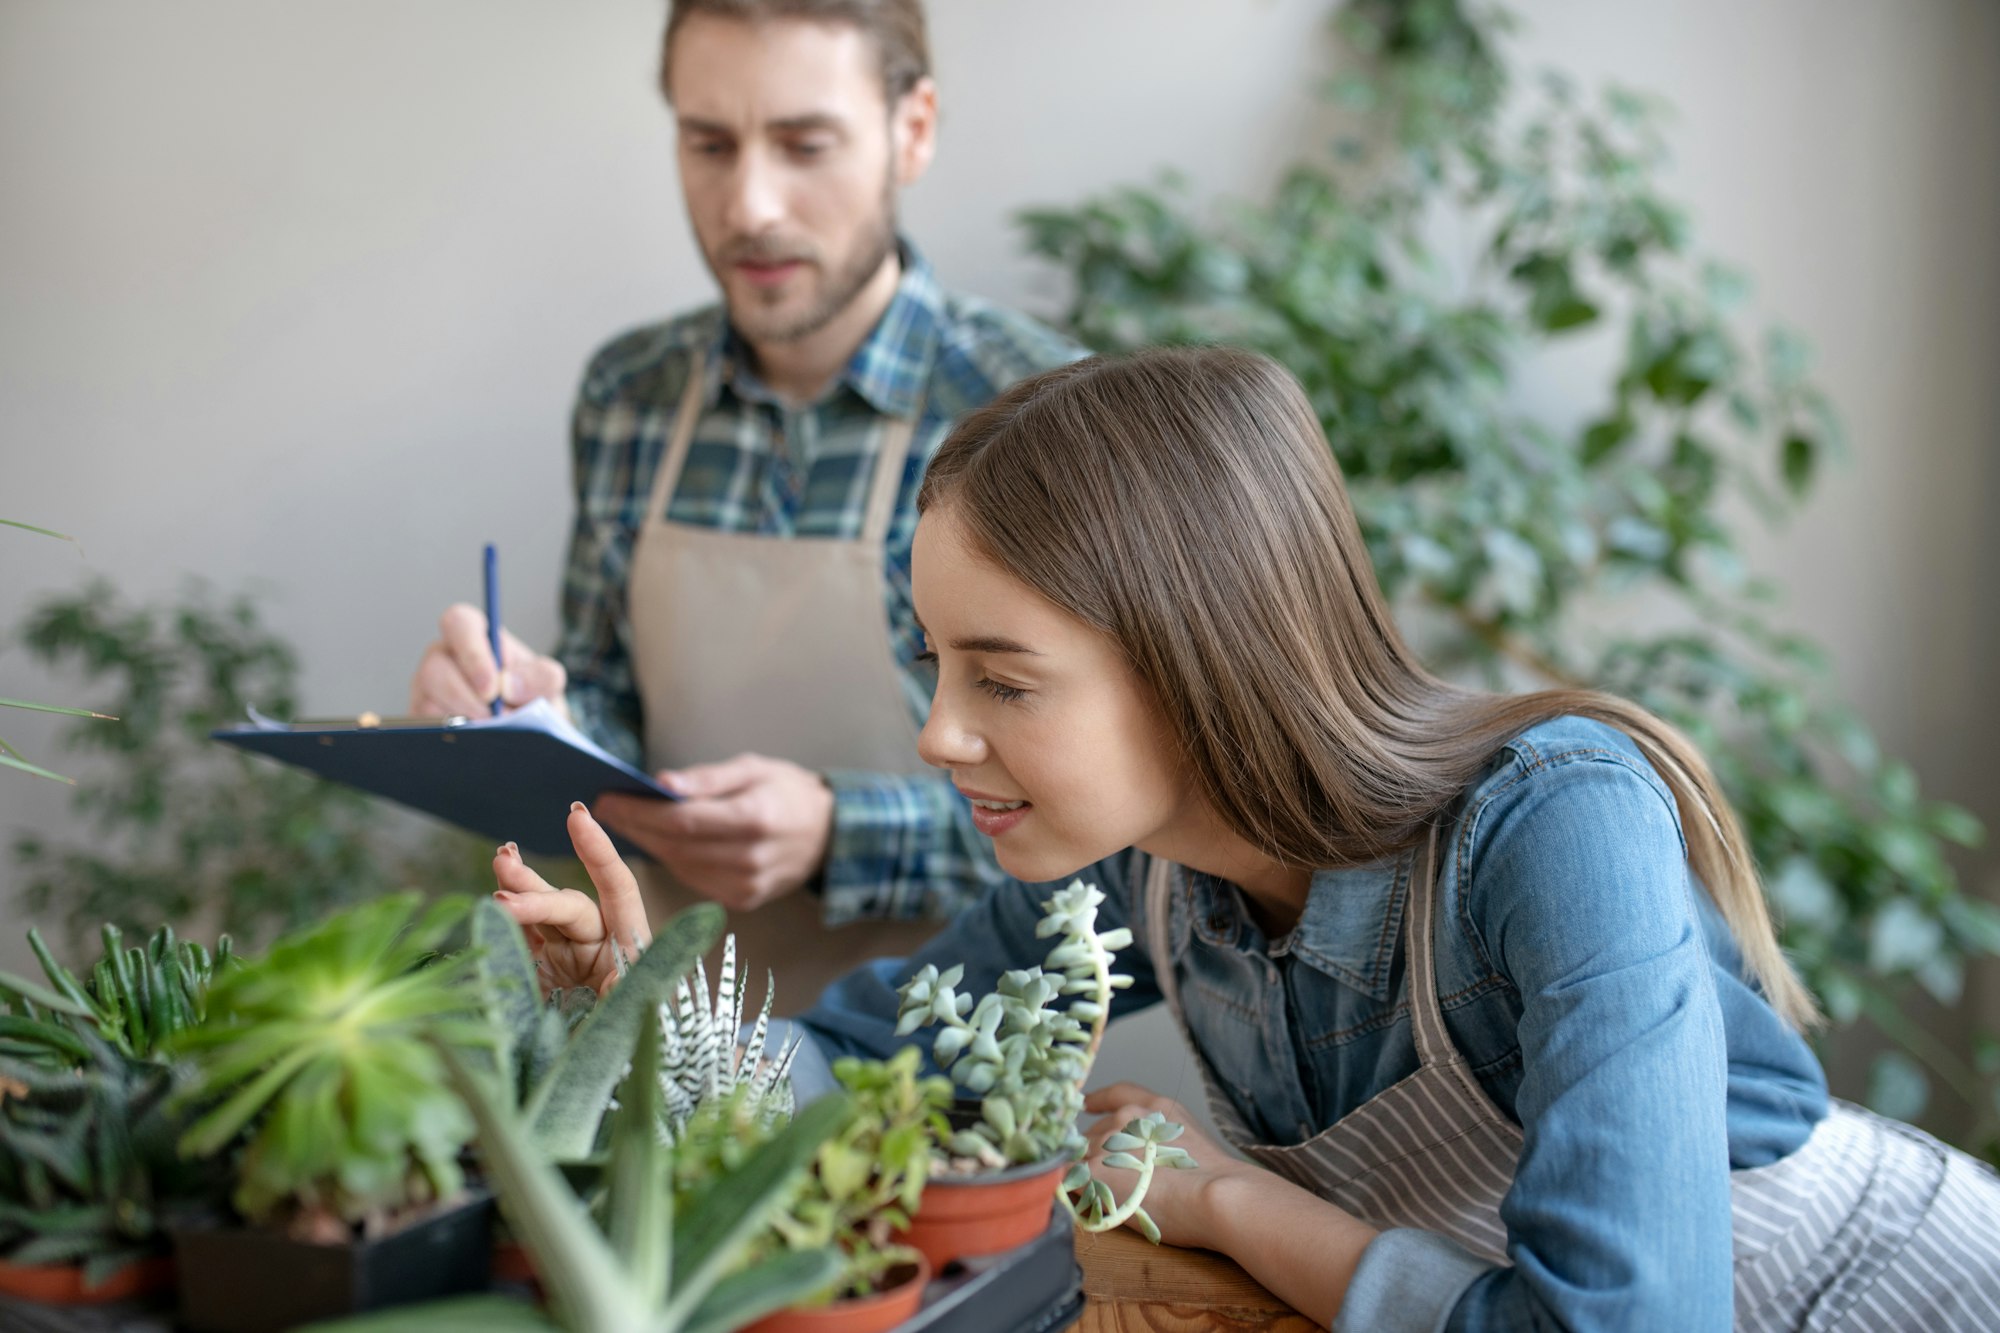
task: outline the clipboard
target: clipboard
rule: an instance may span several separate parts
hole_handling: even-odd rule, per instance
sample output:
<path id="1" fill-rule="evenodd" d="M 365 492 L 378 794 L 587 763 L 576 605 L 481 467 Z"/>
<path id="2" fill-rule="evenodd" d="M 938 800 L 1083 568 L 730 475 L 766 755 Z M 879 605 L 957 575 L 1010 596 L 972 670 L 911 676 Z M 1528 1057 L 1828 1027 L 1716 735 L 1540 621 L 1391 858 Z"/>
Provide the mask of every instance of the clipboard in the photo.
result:
<path id="1" fill-rule="evenodd" d="M 604 792 L 624 792 L 670 800 L 680 799 L 640 770 L 602 749 L 558 714 L 548 700 L 540 699 L 499 717 L 406 718 L 275 721 L 250 708 L 248 723 L 211 732 L 212 739 L 282 762 L 432 816 L 497 842 L 514 841 L 525 851 L 544 856 L 573 856 L 565 822 L 573 801 L 591 803 Z M 614 841 L 626 855 L 645 855 L 614 835 Z"/>

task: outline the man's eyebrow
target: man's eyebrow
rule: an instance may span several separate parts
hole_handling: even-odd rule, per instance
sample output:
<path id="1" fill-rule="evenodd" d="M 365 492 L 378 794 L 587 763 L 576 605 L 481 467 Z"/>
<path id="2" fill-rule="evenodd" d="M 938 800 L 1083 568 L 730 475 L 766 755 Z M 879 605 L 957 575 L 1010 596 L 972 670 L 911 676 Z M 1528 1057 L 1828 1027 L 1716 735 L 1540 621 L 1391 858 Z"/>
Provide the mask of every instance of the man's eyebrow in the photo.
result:
<path id="1" fill-rule="evenodd" d="M 829 112 L 810 112 L 776 119 L 765 123 L 764 130 L 785 133 L 794 133 L 826 130 L 845 133 L 848 124 L 844 118 Z M 700 134 L 731 136 L 736 132 L 731 125 L 694 116 L 681 115 L 676 122 L 682 131 Z"/>

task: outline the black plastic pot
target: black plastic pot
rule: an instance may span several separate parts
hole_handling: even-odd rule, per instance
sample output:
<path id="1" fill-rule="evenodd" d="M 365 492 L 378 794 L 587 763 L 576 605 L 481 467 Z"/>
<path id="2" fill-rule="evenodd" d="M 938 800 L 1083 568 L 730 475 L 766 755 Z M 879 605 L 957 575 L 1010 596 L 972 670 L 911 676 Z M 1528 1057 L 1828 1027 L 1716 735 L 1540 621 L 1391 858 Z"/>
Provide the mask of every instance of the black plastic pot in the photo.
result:
<path id="1" fill-rule="evenodd" d="M 317 1244 L 294 1240 L 273 1232 L 247 1228 L 174 1231 L 173 1236 L 179 1276 L 181 1322 L 196 1333 L 272 1333 L 314 1321 L 485 1289 L 490 1273 L 494 1208 L 492 1197 L 482 1192 L 413 1221 L 382 1237 L 345 1244 Z"/>

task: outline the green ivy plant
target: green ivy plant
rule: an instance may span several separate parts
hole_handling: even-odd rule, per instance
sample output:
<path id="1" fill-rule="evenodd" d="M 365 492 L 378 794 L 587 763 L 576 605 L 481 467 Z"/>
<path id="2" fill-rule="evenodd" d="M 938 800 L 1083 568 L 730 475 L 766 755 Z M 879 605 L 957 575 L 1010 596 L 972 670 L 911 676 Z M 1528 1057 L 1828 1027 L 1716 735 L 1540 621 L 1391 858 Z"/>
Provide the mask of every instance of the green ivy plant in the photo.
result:
<path id="1" fill-rule="evenodd" d="M 1971 1063 L 1928 1034 L 1908 1011 L 1917 995 L 1955 1004 L 1970 961 L 2000 952 L 2000 911 L 1961 892 L 1947 853 L 1980 842 L 1981 826 L 1964 808 L 1925 797 L 1910 766 L 1884 754 L 1860 719 L 1831 695 L 1824 651 L 1779 625 L 1776 588 L 1746 573 L 1732 515 L 1743 509 L 1775 522 L 1805 500 L 1825 460 L 1844 449 L 1837 415 L 1795 333 L 1748 328 L 1745 276 L 1699 253 L 1686 212 L 1661 189 L 1664 109 L 1656 99 L 1616 88 L 1590 97 L 1551 72 L 1521 86 L 1499 46 L 1510 20 L 1459 0 L 1349 0 L 1335 18 L 1345 57 L 1330 93 L 1353 132 L 1290 170 L 1267 202 L 1206 208 L 1175 181 L 1022 215 L 1029 246 L 1070 278 L 1069 330 L 1103 352 L 1162 342 L 1222 341 L 1258 348 L 1285 363 L 1305 386 L 1344 473 L 1383 585 L 1434 662 L 1497 685 L 1589 685 L 1632 698 L 1682 726 L 1707 753 L 1741 814 L 1783 923 L 1783 940 L 1836 1026 L 1868 1018 L 1896 1044 L 1876 1062 L 1868 1097 L 1879 1110 L 1912 1118 L 1939 1082 L 1973 1111 L 1967 1144 L 2000 1160 L 2000 1045 L 1983 1038 Z M 1524 411 L 1514 390 L 1522 361 L 1589 334 L 1613 352 L 1587 420 L 1575 425 Z M 1602 614 L 1613 598 L 1669 607 L 1661 627 L 1623 627 Z"/>
<path id="2" fill-rule="evenodd" d="M 89 831 L 80 845 L 62 846 L 34 832 L 14 838 L 23 905 L 31 914 L 58 913 L 74 939 L 106 919 L 141 928 L 208 918 L 240 938 L 256 941 L 346 905 L 414 884 L 435 891 L 478 887 L 489 881 L 490 846 L 451 831 L 409 848 L 391 844 L 379 833 L 381 806 L 349 789 L 216 745 L 207 733 L 242 720 L 250 703 L 278 717 L 295 715 L 297 662 L 290 646 L 264 626 L 249 596 L 222 599 L 197 584 L 169 604 L 128 606 L 103 581 L 38 604 L 21 626 L 21 642 L 39 664 L 79 675 L 109 693 L 102 710 L 123 720 L 117 727 L 78 720 L 62 736 L 64 747 L 88 758 L 88 780 L 74 793 L 73 808 Z"/>

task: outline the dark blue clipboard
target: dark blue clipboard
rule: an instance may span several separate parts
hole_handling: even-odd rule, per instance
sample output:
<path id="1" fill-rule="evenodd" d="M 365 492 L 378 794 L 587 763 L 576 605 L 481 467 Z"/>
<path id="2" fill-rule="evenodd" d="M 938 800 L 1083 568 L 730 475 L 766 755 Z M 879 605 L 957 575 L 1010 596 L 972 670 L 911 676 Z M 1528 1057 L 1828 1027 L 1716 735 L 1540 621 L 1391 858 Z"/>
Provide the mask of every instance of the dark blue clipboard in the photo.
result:
<path id="1" fill-rule="evenodd" d="M 512 840 L 528 853 L 549 856 L 573 855 L 565 824 L 572 801 L 591 803 L 604 792 L 625 792 L 665 799 L 679 799 L 644 773 L 594 744 L 558 715 L 545 700 L 501 716 L 464 719 L 279 723 L 252 711 L 248 724 L 212 731 L 213 739 L 274 759 L 427 814 L 500 843 Z M 629 855 L 638 851 L 614 836 L 621 850 Z"/>

